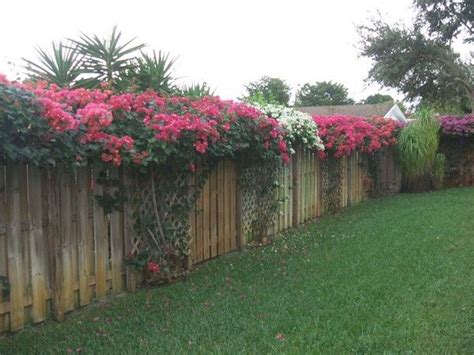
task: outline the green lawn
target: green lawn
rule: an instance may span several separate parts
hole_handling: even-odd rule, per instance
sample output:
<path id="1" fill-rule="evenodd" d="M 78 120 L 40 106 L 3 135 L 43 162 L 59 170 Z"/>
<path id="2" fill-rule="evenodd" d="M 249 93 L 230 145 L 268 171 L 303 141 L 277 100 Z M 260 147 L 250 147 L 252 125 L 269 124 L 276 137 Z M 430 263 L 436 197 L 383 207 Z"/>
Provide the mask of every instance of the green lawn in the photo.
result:
<path id="1" fill-rule="evenodd" d="M 187 279 L 169 286 L 142 290 L 135 294 L 127 294 L 71 314 L 64 323 L 49 322 L 44 326 L 30 327 L 16 335 L 0 339 L 0 353 L 42 353 L 80 350 L 87 353 L 136 353 L 140 352 L 187 353 L 268 353 L 272 352 L 357 353 L 474 353 L 474 187 L 427 194 L 406 194 L 368 201 L 279 238 L 273 245 L 223 257 L 203 265 Z"/>

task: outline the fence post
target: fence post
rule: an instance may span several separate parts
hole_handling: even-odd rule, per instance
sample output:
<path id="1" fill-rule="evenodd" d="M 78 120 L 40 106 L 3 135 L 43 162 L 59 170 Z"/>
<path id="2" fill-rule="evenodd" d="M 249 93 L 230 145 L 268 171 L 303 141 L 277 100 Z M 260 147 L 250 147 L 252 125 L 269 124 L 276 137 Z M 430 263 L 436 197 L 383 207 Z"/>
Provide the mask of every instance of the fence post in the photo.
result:
<path id="1" fill-rule="evenodd" d="M 91 191 L 91 170 L 89 166 L 79 169 L 77 176 L 76 194 L 77 202 L 77 225 L 78 231 L 77 233 L 79 241 L 78 248 L 79 285 L 79 300 L 81 307 L 91 303 L 92 293 L 89 286 L 89 278 L 91 274 L 89 263 L 90 259 L 94 254 L 92 243 L 92 228 L 90 224 L 89 214 L 90 210 L 90 199 L 93 198 Z"/>
<path id="2" fill-rule="evenodd" d="M 294 155 L 292 155 L 293 163 L 292 182 L 293 194 L 292 198 L 293 212 L 293 227 L 299 226 L 300 222 L 300 201 L 301 197 L 300 194 L 301 160 L 301 148 L 297 147 Z"/>
<path id="3" fill-rule="evenodd" d="M 107 295 L 107 266 L 109 257 L 108 256 L 108 220 L 104 209 L 98 202 L 97 198 L 93 198 L 93 203 L 94 239 L 95 243 L 95 297 L 101 298 Z M 104 186 L 98 182 L 103 166 L 98 163 L 93 165 L 93 182 L 94 186 L 93 191 L 95 196 L 102 196 L 104 193 Z"/>
<path id="4" fill-rule="evenodd" d="M 17 165 L 7 167 L 6 179 L 7 183 L 6 203 L 7 245 L 10 290 L 10 330 L 15 331 L 23 328 L 24 318 L 24 289 L 23 270 L 22 249 L 21 226 L 20 187 L 21 167 Z"/>
<path id="5" fill-rule="evenodd" d="M 52 301 L 52 311 L 53 319 L 60 321 L 64 319 L 64 309 L 62 293 L 63 287 L 63 279 L 62 250 L 60 228 L 60 202 L 58 170 L 48 170 L 48 173 L 48 227 L 48 247 L 49 253 L 48 257 L 49 261 L 49 267 L 51 279 Z"/>
<path id="6" fill-rule="evenodd" d="M 123 209 L 119 207 L 119 210 L 114 210 L 109 214 L 110 224 L 110 247 L 112 287 L 113 292 L 120 292 L 123 288 L 122 277 L 123 257 L 124 251 L 123 244 Z M 111 168 L 108 172 L 112 179 L 118 182 L 119 180 L 119 172 L 117 168 Z M 118 187 L 112 187 L 108 192 L 111 196 L 115 196 L 116 192 L 121 193 Z"/>
<path id="7" fill-rule="evenodd" d="M 127 257 L 132 251 L 132 228 L 130 204 L 129 200 L 132 195 L 129 190 L 137 187 L 131 184 L 135 181 L 132 179 L 130 170 L 126 169 L 122 169 L 121 174 L 122 184 L 124 191 L 129 192 L 123 205 L 123 211 L 124 221 L 123 225 L 124 241 L 124 252 Z M 125 267 L 126 285 L 127 291 L 132 292 L 136 292 L 137 282 L 136 275 L 134 271 L 129 267 Z"/>
<path id="8" fill-rule="evenodd" d="M 31 274 L 32 314 L 34 322 L 39 322 L 44 320 L 46 316 L 46 287 L 45 283 L 46 253 L 43 225 L 43 217 L 42 180 L 45 176 L 43 171 L 36 167 L 28 166 L 28 173 L 29 195 L 28 213 L 30 246 Z"/>
<path id="9" fill-rule="evenodd" d="M 236 164 L 236 208 L 236 246 L 238 250 L 242 250 L 243 241 L 243 237 L 242 218 L 243 214 L 242 213 L 243 205 L 242 190 L 240 185 L 240 181 L 242 169 L 242 165 L 239 160 Z"/>

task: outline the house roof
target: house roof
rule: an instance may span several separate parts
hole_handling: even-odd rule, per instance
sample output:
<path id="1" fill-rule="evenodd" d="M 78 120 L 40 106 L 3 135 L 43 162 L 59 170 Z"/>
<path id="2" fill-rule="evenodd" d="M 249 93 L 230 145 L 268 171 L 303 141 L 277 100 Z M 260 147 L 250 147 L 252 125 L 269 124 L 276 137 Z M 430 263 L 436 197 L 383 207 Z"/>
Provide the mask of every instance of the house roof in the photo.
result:
<path id="1" fill-rule="evenodd" d="M 299 107 L 295 109 L 313 115 L 327 116 L 332 115 L 345 115 L 367 117 L 384 117 L 390 110 L 394 105 L 393 101 L 388 101 L 383 103 L 377 104 L 344 105 L 326 106 L 321 106 Z"/>

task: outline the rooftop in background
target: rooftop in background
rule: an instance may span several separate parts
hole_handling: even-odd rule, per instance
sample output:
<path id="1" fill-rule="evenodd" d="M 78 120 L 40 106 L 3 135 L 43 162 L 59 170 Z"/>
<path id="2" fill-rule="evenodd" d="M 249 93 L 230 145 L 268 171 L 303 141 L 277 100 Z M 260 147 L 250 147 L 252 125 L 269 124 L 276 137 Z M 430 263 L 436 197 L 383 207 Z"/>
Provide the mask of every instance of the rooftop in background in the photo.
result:
<path id="1" fill-rule="evenodd" d="M 353 116 L 372 117 L 376 116 L 380 117 L 385 115 L 392 107 L 395 103 L 392 101 L 388 101 L 383 103 L 377 104 L 369 104 L 347 105 L 321 106 L 298 107 L 297 110 L 313 115 L 319 115 L 323 116 L 334 115 L 348 115 Z"/>

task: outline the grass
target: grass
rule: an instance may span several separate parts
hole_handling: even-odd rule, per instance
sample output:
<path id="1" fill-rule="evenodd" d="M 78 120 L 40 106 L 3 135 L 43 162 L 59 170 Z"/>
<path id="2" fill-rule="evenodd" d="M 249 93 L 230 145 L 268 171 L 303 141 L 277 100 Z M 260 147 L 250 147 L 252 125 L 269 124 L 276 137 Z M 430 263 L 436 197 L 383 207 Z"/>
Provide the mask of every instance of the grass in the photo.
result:
<path id="1" fill-rule="evenodd" d="M 29 327 L 18 334 L 0 339 L 0 353 L 48 353 L 80 350 L 87 353 L 265 353 L 276 352 L 299 353 L 474 353 L 474 188 L 464 188 L 425 194 L 399 195 L 366 202 L 285 235 L 270 246 L 225 256 L 205 264 L 185 280 L 169 286 L 142 290 L 134 294 L 127 294 L 71 314 L 64 323 L 48 322 L 45 326 Z"/>

